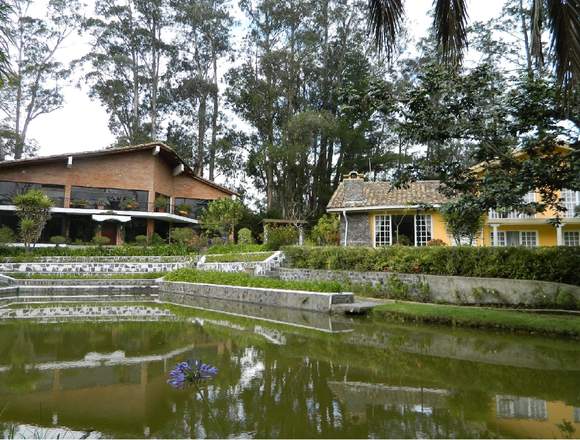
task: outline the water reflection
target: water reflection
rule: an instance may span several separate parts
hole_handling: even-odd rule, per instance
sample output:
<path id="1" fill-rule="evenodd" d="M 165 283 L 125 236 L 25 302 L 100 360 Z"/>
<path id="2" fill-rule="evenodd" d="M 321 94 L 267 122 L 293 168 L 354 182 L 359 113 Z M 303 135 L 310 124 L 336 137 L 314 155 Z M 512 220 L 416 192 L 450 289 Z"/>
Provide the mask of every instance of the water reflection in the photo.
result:
<path id="1" fill-rule="evenodd" d="M 575 342 L 500 335 L 417 326 L 390 325 L 373 321 L 352 322 L 353 333 L 330 334 L 193 311 L 191 317 L 168 322 L 69 323 L 41 324 L 18 322 L 0 325 L 0 431 L 4 437 L 133 437 L 462 437 L 580 437 L 580 350 Z M 199 389 L 174 390 L 166 384 L 168 371 L 181 359 L 198 358 L 219 368 L 219 376 Z"/>

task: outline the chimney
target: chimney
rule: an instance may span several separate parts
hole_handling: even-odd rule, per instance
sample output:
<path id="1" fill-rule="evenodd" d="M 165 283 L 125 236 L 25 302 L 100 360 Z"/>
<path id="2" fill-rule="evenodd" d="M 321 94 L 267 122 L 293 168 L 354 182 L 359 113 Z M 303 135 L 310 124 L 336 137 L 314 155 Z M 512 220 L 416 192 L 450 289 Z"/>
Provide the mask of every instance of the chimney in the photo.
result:
<path id="1" fill-rule="evenodd" d="M 364 181 L 364 175 L 360 174 L 356 171 L 351 171 L 351 172 L 343 176 L 345 206 L 354 206 L 358 205 L 362 202 L 365 202 L 366 199 L 363 193 Z"/>

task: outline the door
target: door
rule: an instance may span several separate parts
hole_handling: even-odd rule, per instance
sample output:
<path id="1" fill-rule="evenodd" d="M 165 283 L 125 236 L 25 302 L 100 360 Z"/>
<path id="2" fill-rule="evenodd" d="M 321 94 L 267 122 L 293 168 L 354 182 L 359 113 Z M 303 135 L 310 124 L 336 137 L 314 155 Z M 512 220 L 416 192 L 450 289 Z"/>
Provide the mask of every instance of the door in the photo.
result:
<path id="1" fill-rule="evenodd" d="M 101 228 L 101 235 L 110 239 L 110 245 L 116 245 L 117 243 L 117 225 L 116 223 L 108 222 L 103 222 Z"/>

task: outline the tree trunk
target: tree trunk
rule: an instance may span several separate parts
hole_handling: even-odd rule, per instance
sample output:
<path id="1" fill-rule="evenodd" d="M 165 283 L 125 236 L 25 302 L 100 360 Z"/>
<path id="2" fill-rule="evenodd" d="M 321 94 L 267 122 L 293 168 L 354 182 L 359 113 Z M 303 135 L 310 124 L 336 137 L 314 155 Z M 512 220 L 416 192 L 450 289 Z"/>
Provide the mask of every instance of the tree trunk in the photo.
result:
<path id="1" fill-rule="evenodd" d="M 205 138 L 206 124 L 207 102 L 207 94 L 204 93 L 200 98 L 199 108 L 198 115 L 198 140 L 196 158 L 194 170 L 195 175 L 203 177 L 203 162 L 204 148 Z"/>
<path id="2" fill-rule="evenodd" d="M 209 159 L 209 179 L 212 180 L 214 179 L 216 153 L 217 145 L 217 123 L 219 111 L 219 97 L 218 93 L 217 70 L 217 55 L 214 47 L 212 50 L 213 76 L 213 89 L 212 91 L 213 107 L 211 126 L 212 131 L 211 136 L 211 141 Z"/>
<path id="3" fill-rule="evenodd" d="M 532 56 L 530 50 L 529 42 L 528 31 L 525 14 L 523 6 L 523 0 L 519 0 L 520 10 L 520 14 L 522 30 L 524 38 L 525 53 L 526 57 L 528 77 L 532 77 L 533 75 L 532 60 Z"/>

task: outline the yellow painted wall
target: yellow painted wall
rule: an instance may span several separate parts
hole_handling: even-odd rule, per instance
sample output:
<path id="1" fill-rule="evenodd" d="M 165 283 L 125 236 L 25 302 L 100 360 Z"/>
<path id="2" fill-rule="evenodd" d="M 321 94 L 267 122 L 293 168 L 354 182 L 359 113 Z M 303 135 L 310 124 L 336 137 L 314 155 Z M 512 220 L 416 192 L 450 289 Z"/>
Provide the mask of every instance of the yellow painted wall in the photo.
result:
<path id="1" fill-rule="evenodd" d="M 557 241 L 556 230 L 553 226 L 548 224 L 530 225 L 507 225 L 503 224 L 498 227 L 498 231 L 538 231 L 538 246 L 557 246 Z M 492 228 L 487 224 L 485 223 L 483 235 L 483 246 L 491 246 L 491 234 Z M 481 246 L 481 243 L 477 244 Z"/>

